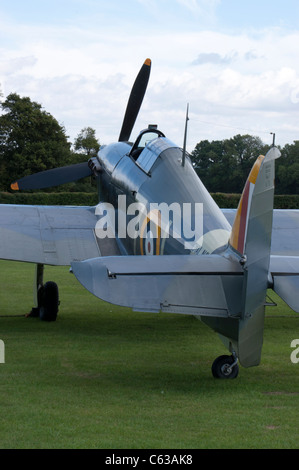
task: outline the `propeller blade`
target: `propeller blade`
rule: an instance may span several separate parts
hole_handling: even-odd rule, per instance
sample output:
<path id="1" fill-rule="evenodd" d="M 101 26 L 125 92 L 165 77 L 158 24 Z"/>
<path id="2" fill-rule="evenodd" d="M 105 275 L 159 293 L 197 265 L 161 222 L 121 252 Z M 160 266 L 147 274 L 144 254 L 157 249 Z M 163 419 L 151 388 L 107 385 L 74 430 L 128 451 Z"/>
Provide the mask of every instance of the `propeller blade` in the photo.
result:
<path id="1" fill-rule="evenodd" d="M 22 178 L 11 184 L 11 189 L 16 190 L 20 190 L 39 189 L 56 186 L 67 183 L 79 180 L 80 179 L 92 175 L 93 171 L 88 167 L 88 162 L 81 163 L 72 165 L 53 169 L 44 171 L 31 175 Z"/>
<path id="2" fill-rule="evenodd" d="M 137 76 L 132 89 L 128 102 L 123 122 L 121 131 L 119 137 L 119 142 L 124 142 L 129 141 L 130 136 L 133 128 L 141 106 L 145 93 L 150 75 L 151 63 L 151 59 L 146 59 Z"/>

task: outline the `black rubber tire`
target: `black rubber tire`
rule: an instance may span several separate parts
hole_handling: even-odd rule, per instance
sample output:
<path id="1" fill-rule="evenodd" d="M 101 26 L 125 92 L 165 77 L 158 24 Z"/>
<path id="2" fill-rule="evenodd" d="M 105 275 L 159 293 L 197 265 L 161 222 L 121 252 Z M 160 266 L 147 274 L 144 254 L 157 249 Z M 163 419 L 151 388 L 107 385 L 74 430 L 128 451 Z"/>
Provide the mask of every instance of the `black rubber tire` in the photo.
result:
<path id="1" fill-rule="evenodd" d="M 239 372 L 239 369 L 238 364 L 235 365 L 230 373 L 226 370 L 230 365 L 234 363 L 235 360 L 234 360 L 233 356 L 223 355 L 215 359 L 215 360 L 212 366 L 212 373 L 215 378 L 224 379 L 233 379 L 237 377 Z"/>
<path id="2" fill-rule="evenodd" d="M 40 319 L 43 321 L 56 321 L 57 317 L 59 304 L 59 300 L 58 287 L 56 283 L 48 280 L 40 290 L 39 295 L 40 304 L 39 313 Z"/>

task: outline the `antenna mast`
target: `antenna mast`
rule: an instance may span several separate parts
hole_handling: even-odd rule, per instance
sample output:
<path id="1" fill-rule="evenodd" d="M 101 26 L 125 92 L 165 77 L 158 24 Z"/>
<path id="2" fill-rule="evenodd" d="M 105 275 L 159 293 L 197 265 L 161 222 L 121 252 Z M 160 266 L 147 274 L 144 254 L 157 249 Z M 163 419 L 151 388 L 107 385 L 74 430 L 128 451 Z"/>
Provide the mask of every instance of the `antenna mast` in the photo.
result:
<path id="1" fill-rule="evenodd" d="M 274 148 L 275 144 L 275 138 L 276 134 L 272 132 L 269 133 L 272 135 L 273 135 L 273 140 L 272 145 Z"/>
<path id="2" fill-rule="evenodd" d="M 189 118 L 188 116 L 189 110 L 189 102 L 187 105 L 186 117 L 185 126 L 184 140 L 183 147 L 182 165 L 184 168 L 185 164 L 186 152 L 187 132 Z"/>

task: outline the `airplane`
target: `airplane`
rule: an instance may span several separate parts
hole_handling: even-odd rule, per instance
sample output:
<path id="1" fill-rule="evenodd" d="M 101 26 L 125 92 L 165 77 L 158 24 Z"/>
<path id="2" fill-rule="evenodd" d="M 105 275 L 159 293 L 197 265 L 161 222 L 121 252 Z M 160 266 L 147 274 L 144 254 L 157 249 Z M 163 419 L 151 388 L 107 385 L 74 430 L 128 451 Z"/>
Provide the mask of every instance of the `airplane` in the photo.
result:
<path id="1" fill-rule="evenodd" d="M 218 334 L 229 353 L 216 358 L 212 365 L 212 376 L 221 379 L 235 379 L 239 372 L 239 363 L 245 368 L 260 365 L 261 358 L 267 290 L 272 288 L 294 311 L 299 312 L 299 250 L 297 241 L 299 233 L 299 210 L 273 210 L 275 161 L 280 155 L 279 149 L 273 145 L 265 156 L 259 156 L 248 177 L 237 210 L 219 208 L 195 172 L 190 156 L 186 151 L 187 124 L 189 119 L 187 110 L 183 148 L 170 140 L 153 124 L 142 130 L 134 143 L 130 139 L 146 90 L 150 74 L 151 60 L 146 58 L 135 80 L 128 101 L 118 141 L 100 148 L 98 155 L 82 163 L 45 171 L 22 178 L 10 185 L 15 190 L 40 189 L 70 182 L 91 175 L 97 179 L 99 203 L 96 207 L 81 207 L 0 205 L 0 259 L 28 262 L 36 265 L 34 283 L 34 306 L 29 316 L 36 316 L 45 321 L 56 321 L 59 304 L 58 288 L 55 282 L 43 280 L 44 265 L 67 266 L 81 284 L 95 296 L 107 302 L 142 312 L 166 312 L 195 316 Z"/>

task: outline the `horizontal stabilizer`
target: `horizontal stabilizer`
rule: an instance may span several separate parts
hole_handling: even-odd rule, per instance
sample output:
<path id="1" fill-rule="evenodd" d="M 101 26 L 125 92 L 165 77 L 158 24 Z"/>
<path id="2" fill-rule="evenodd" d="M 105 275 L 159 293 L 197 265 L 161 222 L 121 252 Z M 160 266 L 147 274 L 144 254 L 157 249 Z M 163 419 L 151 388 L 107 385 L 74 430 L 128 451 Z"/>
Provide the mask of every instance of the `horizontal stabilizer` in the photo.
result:
<path id="1" fill-rule="evenodd" d="M 109 257 L 92 259 L 81 262 L 72 262 L 72 270 L 76 277 L 83 286 L 97 297 L 114 304 L 130 307 L 135 310 L 153 312 L 166 311 L 166 312 L 225 317 L 233 313 L 226 295 L 230 283 L 241 283 L 243 271 L 240 264 L 216 255 L 199 256 L 181 255 L 164 256 L 131 256 Z M 240 306 L 236 306 L 234 314 L 237 314 Z"/>
<path id="2" fill-rule="evenodd" d="M 298 293 L 299 289 L 299 256 L 271 256 L 270 265 L 270 270 L 273 280 L 273 289 L 295 312 L 299 312 L 299 297 Z"/>

